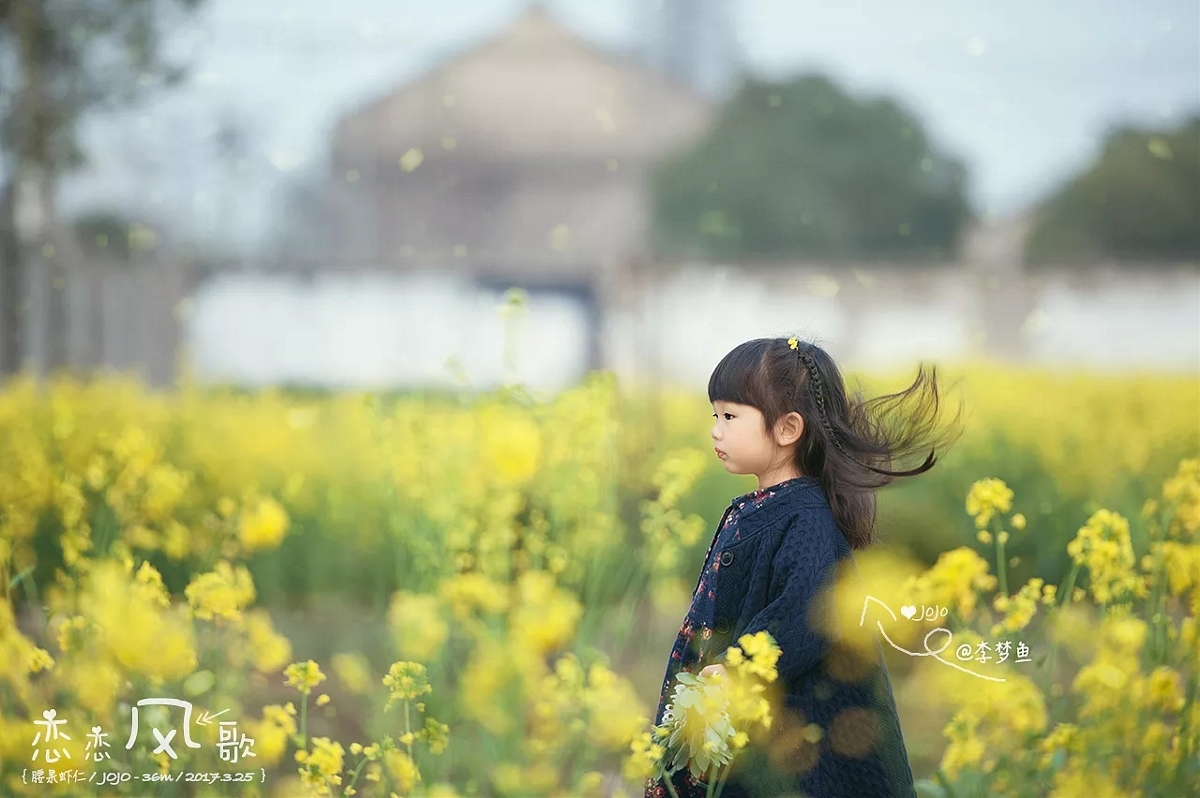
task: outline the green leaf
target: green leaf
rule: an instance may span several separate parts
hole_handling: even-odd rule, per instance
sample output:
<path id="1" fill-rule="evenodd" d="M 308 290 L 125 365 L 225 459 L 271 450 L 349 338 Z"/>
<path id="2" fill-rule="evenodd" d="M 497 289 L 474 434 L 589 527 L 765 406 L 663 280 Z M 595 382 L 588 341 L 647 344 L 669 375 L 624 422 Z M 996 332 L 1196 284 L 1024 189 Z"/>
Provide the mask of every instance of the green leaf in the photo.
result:
<path id="1" fill-rule="evenodd" d="M 919 779 L 914 784 L 918 798 L 948 798 L 947 792 L 939 784 L 929 779 Z"/>
<path id="2" fill-rule="evenodd" d="M 215 685 L 215 676 L 213 672 L 209 670 L 200 670 L 188 677 L 184 682 L 182 688 L 185 694 L 191 697 L 196 697 L 210 690 Z"/>
<path id="3" fill-rule="evenodd" d="M 16 575 L 10 582 L 10 587 L 16 587 L 20 582 L 34 572 L 34 566 L 29 566 Z"/>

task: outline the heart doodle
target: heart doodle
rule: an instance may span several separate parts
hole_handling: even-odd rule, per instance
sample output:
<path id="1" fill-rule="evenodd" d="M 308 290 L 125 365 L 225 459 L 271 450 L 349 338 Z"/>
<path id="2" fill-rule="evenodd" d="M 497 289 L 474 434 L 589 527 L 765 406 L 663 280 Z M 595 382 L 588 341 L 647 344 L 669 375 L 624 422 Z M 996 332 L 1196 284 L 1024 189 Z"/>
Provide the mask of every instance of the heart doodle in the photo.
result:
<path id="1" fill-rule="evenodd" d="M 913 605 L 903 605 L 900 610 L 902 615 L 903 615 L 908 619 L 912 619 L 912 618 L 916 612 L 916 607 Z"/>

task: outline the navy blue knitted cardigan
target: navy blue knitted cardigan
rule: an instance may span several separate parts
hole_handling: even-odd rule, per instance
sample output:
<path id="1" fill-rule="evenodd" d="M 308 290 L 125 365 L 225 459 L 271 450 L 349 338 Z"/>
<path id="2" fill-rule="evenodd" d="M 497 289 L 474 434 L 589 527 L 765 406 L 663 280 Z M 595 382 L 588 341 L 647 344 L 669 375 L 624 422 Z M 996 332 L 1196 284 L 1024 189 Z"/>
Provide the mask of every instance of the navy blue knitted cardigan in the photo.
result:
<path id="1" fill-rule="evenodd" d="M 798 794 L 807 798 L 915 798 L 916 794 L 882 649 L 878 643 L 867 662 L 814 623 L 814 613 L 838 572 L 838 564 L 852 556 L 817 479 L 803 476 L 764 502 L 733 502 L 718 526 L 718 537 L 731 511 L 737 510 L 739 529 L 736 541 L 723 540 L 710 557 L 721 564 L 714 574 L 715 627 L 698 631 L 704 649 L 694 671 L 724 659 L 725 651 L 744 634 L 767 630 L 781 647 L 777 683 L 783 694 L 784 707 L 778 712 L 765 744 L 741 752 L 722 792 L 724 798 Z M 672 781 L 680 796 L 703 794 L 704 783 L 691 780 L 685 767 Z M 661 782 L 647 784 L 646 797 L 668 795 Z M 801 731 L 815 723 L 822 733 L 815 743 Z M 662 703 L 654 722 L 661 722 Z"/>

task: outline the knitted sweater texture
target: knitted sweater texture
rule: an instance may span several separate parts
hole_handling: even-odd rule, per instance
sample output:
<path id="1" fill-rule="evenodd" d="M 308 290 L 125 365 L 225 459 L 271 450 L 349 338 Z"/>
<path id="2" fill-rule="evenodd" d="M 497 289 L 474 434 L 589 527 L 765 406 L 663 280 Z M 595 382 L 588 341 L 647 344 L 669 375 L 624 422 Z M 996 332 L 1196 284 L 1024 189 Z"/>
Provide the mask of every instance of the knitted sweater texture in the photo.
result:
<path id="1" fill-rule="evenodd" d="M 726 650 L 744 634 L 769 631 L 781 648 L 777 683 L 782 703 L 765 741 L 739 754 L 722 794 L 726 798 L 796 795 L 806 798 L 916 798 L 915 790 L 886 665 L 877 641 L 872 655 L 866 659 L 838 641 L 840 635 L 827 617 L 818 617 L 835 578 L 848 566 L 855 572 L 851 551 L 838 527 L 817 479 L 801 476 L 734 499 L 717 528 L 689 610 L 668 661 L 655 722 L 660 723 L 678 671 L 697 673 L 710 663 L 723 661 Z M 679 796 L 704 796 L 705 783 L 692 778 L 685 768 L 671 779 Z M 646 784 L 645 798 L 665 798 L 670 795 L 661 781 Z"/>

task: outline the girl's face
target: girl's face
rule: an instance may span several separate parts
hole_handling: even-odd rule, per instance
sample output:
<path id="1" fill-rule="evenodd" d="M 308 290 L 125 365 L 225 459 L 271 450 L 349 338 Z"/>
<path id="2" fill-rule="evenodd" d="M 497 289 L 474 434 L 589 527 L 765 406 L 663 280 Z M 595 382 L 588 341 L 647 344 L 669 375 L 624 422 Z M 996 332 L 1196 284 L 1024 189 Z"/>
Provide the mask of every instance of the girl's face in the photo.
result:
<path id="1" fill-rule="evenodd" d="M 717 456 L 721 459 L 727 471 L 736 474 L 753 474 L 759 478 L 760 486 L 766 486 L 780 480 L 798 475 L 792 461 L 795 445 L 803 429 L 803 422 L 798 413 L 790 413 L 778 422 L 771 436 L 764 429 L 764 417 L 756 407 L 730 402 L 718 401 L 713 403 L 715 422 L 711 434 Z"/>

